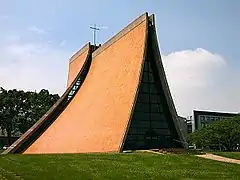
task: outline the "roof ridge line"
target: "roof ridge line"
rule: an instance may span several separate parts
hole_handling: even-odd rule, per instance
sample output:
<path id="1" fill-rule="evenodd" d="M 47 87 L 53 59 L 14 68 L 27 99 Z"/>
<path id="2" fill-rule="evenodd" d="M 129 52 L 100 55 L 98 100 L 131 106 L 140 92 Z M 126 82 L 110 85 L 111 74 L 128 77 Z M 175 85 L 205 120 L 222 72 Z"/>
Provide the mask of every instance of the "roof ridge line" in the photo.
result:
<path id="1" fill-rule="evenodd" d="M 71 63 L 72 62 L 79 56 L 85 52 L 90 46 L 90 42 L 89 42 L 86 44 L 81 48 L 74 54 L 69 58 L 69 62 Z"/>
<path id="2" fill-rule="evenodd" d="M 144 21 L 147 20 L 148 14 L 146 11 L 145 13 L 140 16 L 129 24 L 119 32 L 116 34 L 102 45 L 95 51 L 93 52 L 92 56 L 93 58 L 98 55 L 114 43 L 124 36 L 129 32 L 132 30 Z"/>

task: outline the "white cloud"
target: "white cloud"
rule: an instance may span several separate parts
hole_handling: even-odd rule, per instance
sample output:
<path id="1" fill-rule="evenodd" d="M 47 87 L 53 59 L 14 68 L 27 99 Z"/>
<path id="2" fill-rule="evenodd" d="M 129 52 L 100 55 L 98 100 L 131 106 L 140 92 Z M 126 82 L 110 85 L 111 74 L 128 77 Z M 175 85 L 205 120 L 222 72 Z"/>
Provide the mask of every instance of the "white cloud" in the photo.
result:
<path id="1" fill-rule="evenodd" d="M 41 29 L 35 26 L 32 26 L 28 28 L 28 30 L 34 33 L 39 34 L 44 34 L 47 32 L 43 29 Z"/>
<path id="2" fill-rule="evenodd" d="M 235 112 L 240 111 L 239 105 L 240 99 L 240 82 L 237 77 L 240 77 L 240 73 L 233 70 L 225 59 L 218 54 L 214 54 L 203 49 L 198 49 L 194 50 L 188 50 L 172 53 L 167 55 L 163 55 L 163 61 L 166 73 L 174 101 L 179 115 L 187 116 L 192 114 L 193 109 L 213 110 L 222 111 L 231 111 Z M 5 37 L 5 41 L 0 41 L 0 86 L 9 89 L 17 88 L 25 90 L 38 91 L 44 88 L 49 90 L 53 93 L 57 93 L 62 94 L 66 88 L 66 84 L 68 67 L 68 59 L 72 52 L 66 52 L 62 48 L 58 49 L 53 47 L 54 43 L 49 41 L 44 42 L 38 42 L 32 41 L 26 42 L 22 42 L 20 37 L 14 35 L 12 36 Z M 65 44 L 64 40 L 61 44 Z"/>
<path id="3" fill-rule="evenodd" d="M 184 116 L 191 115 L 193 109 L 212 110 L 221 111 L 240 112 L 239 104 L 240 100 L 240 96 L 238 92 L 240 91 L 240 81 L 238 81 L 236 77 L 240 77 L 240 73 L 234 74 L 232 69 L 224 58 L 217 54 L 214 54 L 203 49 L 198 49 L 194 50 L 188 50 L 172 53 L 168 55 L 163 56 L 163 61 L 168 81 L 172 94 L 175 104 L 179 114 Z"/>
<path id="4" fill-rule="evenodd" d="M 108 29 L 108 27 L 100 24 L 96 25 L 95 23 L 94 25 L 90 25 L 91 28 L 96 28 L 101 30 L 102 29 Z"/>
<path id="5" fill-rule="evenodd" d="M 5 20 L 11 19 L 10 18 L 10 16 L 6 15 L 2 15 L 0 18 L 0 19 Z"/>
<path id="6" fill-rule="evenodd" d="M 106 26 L 101 26 L 98 28 L 103 29 L 108 29 L 108 27 Z"/>
<path id="7" fill-rule="evenodd" d="M 66 40 L 62 40 L 59 45 L 60 46 L 65 46 L 66 44 Z"/>
<path id="8" fill-rule="evenodd" d="M 25 43 L 17 41 L 12 40 L 4 43 L 0 43 L 0 86 L 9 89 L 18 88 L 16 89 L 31 90 L 36 90 L 38 91 L 44 88 L 49 90 L 53 93 L 57 93 L 62 94 L 65 89 L 66 85 L 66 81 L 68 64 L 68 58 L 70 53 L 62 51 L 57 49 L 52 46 L 48 42 L 44 43 L 38 42 L 31 42 Z"/>

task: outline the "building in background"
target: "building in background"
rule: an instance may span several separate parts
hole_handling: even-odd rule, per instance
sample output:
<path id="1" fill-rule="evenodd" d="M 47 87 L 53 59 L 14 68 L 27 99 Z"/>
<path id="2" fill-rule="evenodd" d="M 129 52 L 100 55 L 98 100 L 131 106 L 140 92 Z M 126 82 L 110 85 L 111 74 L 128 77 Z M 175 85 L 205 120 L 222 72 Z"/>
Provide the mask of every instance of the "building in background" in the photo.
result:
<path id="1" fill-rule="evenodd" d="M 186 118 L 187 130 L 188 135 L 189 134 L 193 132 L 193 130 L 192 123 L 193 125 L 192 120 L 193 122 L 192 117 L 191 115 L 188 119 L 188 117 Z"/>
<path id="2" fill-rule="evenodd" d="M 228 113 L 222 112 L 206 111 L 194 110 L 193 113 L 194 119 L 193 132 L 209 124 L 211 124 L 217 121 L 233 117 L 239 114 L 237 113 Z"/>

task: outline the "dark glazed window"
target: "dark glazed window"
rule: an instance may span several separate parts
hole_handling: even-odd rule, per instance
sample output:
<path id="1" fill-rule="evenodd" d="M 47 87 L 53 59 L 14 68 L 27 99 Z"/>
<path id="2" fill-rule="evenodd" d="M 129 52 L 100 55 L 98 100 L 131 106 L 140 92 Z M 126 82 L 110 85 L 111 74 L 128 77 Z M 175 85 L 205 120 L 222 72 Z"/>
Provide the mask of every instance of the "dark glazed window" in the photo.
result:
<path id="1" fill-rule="evenodd" d="M 146 94 L 140 93 L 138 99 L 139 102 L 144 102 L 142 103 L 146 102 L 149 102 L 149 94 Z"/>
<path id="2" fill-rule="evenodd" d="M 136 103 L 136 104 L 135 108 L 136 112 L 149 112 L 149 103 L 145 103 L 140 102 Z"/>
<path id="3" fill-rule="evenodd" d="M 158 92 L 155 84 L 149 84 L 150 88 L 150 93 L 154 94 L 158 94 L 160 92 Z"/>
<path id="4" fill-rule="evenodd" d="M 149 70 L 149 61 L 145 61 L 144 66 L 144 71 L 148 72 Z"/>
<path id="5" fill-rule="evenodd" d="M 141 83 L 140 89 L 140 93 L 143 92 L 144 93 L 148 93 L 149 92 L 149 88 L 147 83 Z"/>
<path id="6" fill-rule="evenodd" d="M 171 147 L 175 146 L 173 141 L 166 137 L 172 137 L 169 129 L 169 125 L 167 121 L 168 116 L 166 115 L 164 100 L 164 96 L 162 92 L 160 81 L 157 74 L 156 69 L 156 65 L 151 57 L 148 51 L 148 56 L 147 61 L 145 61 L 142 73 L 142 77 L 136 102 L 134 111 L 133 112 L 130 126 L 124 146 L 124 149 L 147 149 L 152 148 Z M 170 138 L 171 139 L 175 138 Z"/>
<path id="7" fill-rule="evenodd" d="M 149 83 L 154 83 L 155 81 L 154 80 L 153 73 L 149 73 Z"/>
<path id="8" fill-rule="evenodd" d="M 141 120 L 145 121 L 143 120 L 148 121 L 149 119 L 149 113 L 141 112 L 137 112 L 135 113 L 134 114 L 133 119 L 134 123 L 136 121 L 140 121 L 138 120 L 143 121 Z"/>
<path id="9" fill-rule="evenodd" d="M 152 104 L 154 103 L 150 104 L 151 106 L 151 112 L 155 113 L 157 112 L 161 113 L 159 112 L 163 112 L 162 111 L 161 105 L 156 103 L 157 104 Z"/>
<path id="10" fill-rule="evenodd" d="M 159 121 L 160 122 L 162 118 L 164 121 L 163 116 L 163 115 L 159 113 L 151 113 L 150 116 L 152 121 Z"/>
<path id="11" fill-rule="evenodd" d="M 150 98 L 151 103 L 159 103 L 160 99 L 160 96 L 158 95 L 152 94 L 151 93 Z"/>
<path id="12" fill-rule="evenodd" d="M 148 83 L 148 74 L 149 73 L 145 72 L 143 74 L 143 81 L 141 82 Z"/>

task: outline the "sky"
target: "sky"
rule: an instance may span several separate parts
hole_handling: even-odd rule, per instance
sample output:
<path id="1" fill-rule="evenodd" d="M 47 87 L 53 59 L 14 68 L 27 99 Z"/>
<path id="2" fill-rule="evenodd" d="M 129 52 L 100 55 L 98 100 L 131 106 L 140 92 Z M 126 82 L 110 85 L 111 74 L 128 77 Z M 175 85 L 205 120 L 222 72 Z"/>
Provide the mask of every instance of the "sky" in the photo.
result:
<path id="1" fill-rule="evenodd" d="M 145 12 L 154 13 L 156 17 L 157 33 L 164 66 L 170 88 L 178 114 L 182 116 L 191 116 L 193 109 L 234 112 L 240 112 L 240 63 L 239 59 L 240 25 L 240 1 L 214 0 L 147 0 L 126 0 L 116 1 L 104 0 L 100 1 L 94 0 L 89 1 L 75 0 L 43 0 L 39 1 L 33 0 L 12 0 L 6 1 L 0 0 L 0 87 L 7 89 L 17 89 L 38 91 L 44 88 L 53 93 L 62 94 L 66 87 L 69 57 L 93 38 L 92 31 L 89 27 L 96 23 L 100 30 L 97 35 L 97 42 L 102 44 L 135 19 Z"/>

